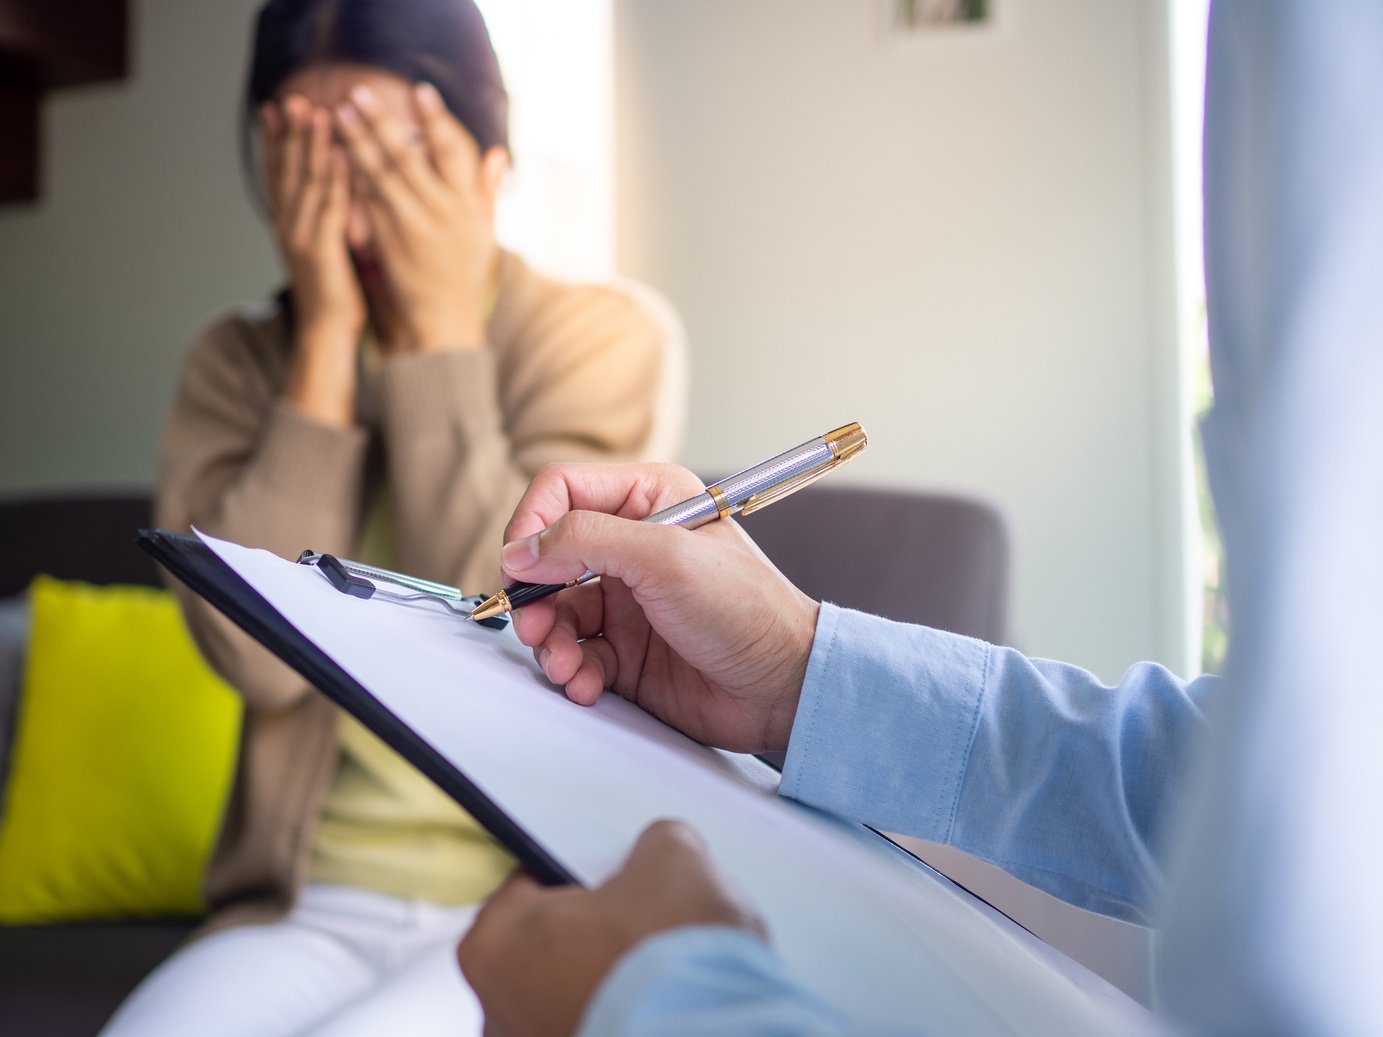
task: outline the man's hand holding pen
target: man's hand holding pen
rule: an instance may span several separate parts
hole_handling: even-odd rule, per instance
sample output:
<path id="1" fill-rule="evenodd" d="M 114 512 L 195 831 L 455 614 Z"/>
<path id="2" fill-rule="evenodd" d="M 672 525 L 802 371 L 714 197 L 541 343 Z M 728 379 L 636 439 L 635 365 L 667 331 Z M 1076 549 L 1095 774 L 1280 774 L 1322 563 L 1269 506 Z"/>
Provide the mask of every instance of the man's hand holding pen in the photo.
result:
<path id="1" fill-rule="evenodd" d="M 560 584 L 588 570 L 604 574 L 602 579 L 535 602 L 514 613 L 516 630 L 548 676 L 579 704 L 592 704 L 606 687 L 703 743 L 742 752 L 785 750 L 812 643 L 819 606 L 778 572 L 735 522 L 720 522 L 697 531 L 636 521 L 703 489 L 694 474 L 675 465 L 556 465 L 543 469 L 530 485 L 506 531 L 503 559 L 506 580 Z"/>
<path id="2" fill-rule="evenodd" d="M 857 421 L 832 430 L 766 460 L 697 490 L 689 497 L 642 516 L 643 523 L 694 529 L 738 514 L 747 515 L 783 499 L 852 459 L 867 445 L 867 435 Z M 550 595 L 597 578 L 599 572 L 589 569 L 563 582 L 516 581 L 485 600 L 470 613 L 469 619 L 482 620 L 521 608 Z"/>

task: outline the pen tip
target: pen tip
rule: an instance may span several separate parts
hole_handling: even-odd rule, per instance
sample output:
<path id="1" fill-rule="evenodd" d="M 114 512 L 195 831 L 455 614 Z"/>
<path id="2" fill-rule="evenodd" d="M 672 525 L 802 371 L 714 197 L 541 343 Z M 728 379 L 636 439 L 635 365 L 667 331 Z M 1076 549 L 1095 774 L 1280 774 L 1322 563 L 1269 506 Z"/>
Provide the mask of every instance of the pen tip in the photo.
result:
<path id="1" fill-rule="evenodd" d="M 507 613 L 511 610 L 509 599 L 503 590 L 484 601 L 473 610 L 469 618 L 482 622 L 495 616 Z"/>

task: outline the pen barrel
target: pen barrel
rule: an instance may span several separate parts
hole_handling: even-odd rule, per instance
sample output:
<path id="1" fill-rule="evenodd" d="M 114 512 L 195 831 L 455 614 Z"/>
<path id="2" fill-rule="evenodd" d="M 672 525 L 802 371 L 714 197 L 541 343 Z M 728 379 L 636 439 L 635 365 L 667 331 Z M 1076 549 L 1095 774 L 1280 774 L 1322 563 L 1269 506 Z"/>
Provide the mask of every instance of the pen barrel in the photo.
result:
<path id="1" fill-rule="evenodd" d="M 736 514 L 755 497 L 772 492 L 780 487 L 803 479 L 834 461 L 835 455 L 830 445 L 822 438 L 817 438 L 752 467 L 713 483 L 705 492 L 647 517 L 646 522 L 695 528 L 721 517 L 722 512 L 727 515 Z"/>
<path id="2" fill-rule="evenodd" d="M 539 599 L 567 588 L 569 584 L 539 584 L 523 582 L 518 582 L 505 588 L 504 593 L 508 598 L 510 610 L 516 610 Z"/>
<path id="3" fill-rule="evenodd" d="M 708 492 L 703 492 L 694 497 L 648 516 L 643 521 L 654 524 L 675 525 L 693 529 L 715 520 L 719 517 L 719 510 L 715 498 Z"/>

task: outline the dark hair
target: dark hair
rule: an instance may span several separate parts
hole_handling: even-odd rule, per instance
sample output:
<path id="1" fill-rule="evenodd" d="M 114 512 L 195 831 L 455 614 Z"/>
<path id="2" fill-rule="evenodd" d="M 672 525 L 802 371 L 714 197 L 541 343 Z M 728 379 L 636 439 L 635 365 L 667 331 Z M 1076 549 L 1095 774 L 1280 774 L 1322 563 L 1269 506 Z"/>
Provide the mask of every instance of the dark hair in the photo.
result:
<path id="1" fill-rule="evenodd" d="M 309 65 L 327 62 L 356 63 L 391 72 L 410 82 L 427 81 L 437 88 L 447 106 L 477 142 L 482 153 L 494 146 L 508 147 L 508 97 L 485 22 L 473 0 L 267 0 L 257 15 L 241 122 L 241 152 L 247 174 L 262 204 L 262 188 L 255 146 L 259 105 L 272 98 L 285 80 Z"/>

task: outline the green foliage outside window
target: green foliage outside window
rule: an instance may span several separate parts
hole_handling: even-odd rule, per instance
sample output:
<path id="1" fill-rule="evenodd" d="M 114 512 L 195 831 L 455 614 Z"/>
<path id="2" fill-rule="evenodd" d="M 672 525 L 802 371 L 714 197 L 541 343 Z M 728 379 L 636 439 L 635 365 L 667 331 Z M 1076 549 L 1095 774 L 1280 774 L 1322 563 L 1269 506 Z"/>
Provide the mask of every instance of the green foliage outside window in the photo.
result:
<path id="1" fill-rule="evenodd" d="M 1206 314 L 1203 306 L 1199 315 L 1199 342 L 1193 374 L 1194 411 L 1196 416 L 1194 443 L 1194 478 L 1202 536 L 1202 595 L 1203 605 L 1202 628 L 1202 671 L 1208 673 L 1218 673 L 1222 670 L 1228 643 L 1229 616 L 1224 587 L 1224 556 L 1207 476 L 1203 443 L 1200 433 L 1200 423 L 1213 404 L 1213 392 L 1209 361 Z"/>

